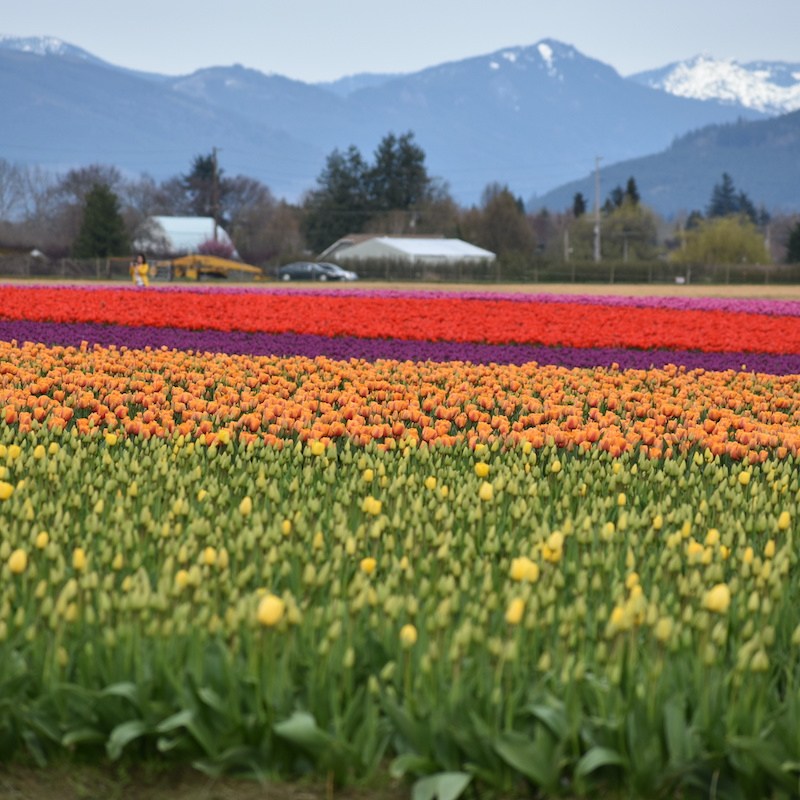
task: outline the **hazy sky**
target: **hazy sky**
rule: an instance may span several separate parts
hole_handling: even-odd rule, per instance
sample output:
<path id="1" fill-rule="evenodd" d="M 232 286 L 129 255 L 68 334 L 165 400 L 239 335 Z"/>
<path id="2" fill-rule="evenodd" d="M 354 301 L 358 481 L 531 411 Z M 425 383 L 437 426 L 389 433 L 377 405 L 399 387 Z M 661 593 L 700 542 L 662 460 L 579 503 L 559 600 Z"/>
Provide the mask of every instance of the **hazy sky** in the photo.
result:
<path id="1" fill-rule="evenodd" d="M 572 45 L 587 56 L 601 60 L 626 75 L 700 54 L 743 61 L 772 60 L 800 62 L 800 0 L 527 0 L 205 0 L 0 0 L 0 34 L 19 36 L 53 36 L 80 47 L 115 65 L 173 75 L 185 74 L 202 67 L 237 64 L 310 82 L 330 80 L 360 72 L 407 72 L 516 45 L 531 45 L 543 38 L 553 38 Z"/>

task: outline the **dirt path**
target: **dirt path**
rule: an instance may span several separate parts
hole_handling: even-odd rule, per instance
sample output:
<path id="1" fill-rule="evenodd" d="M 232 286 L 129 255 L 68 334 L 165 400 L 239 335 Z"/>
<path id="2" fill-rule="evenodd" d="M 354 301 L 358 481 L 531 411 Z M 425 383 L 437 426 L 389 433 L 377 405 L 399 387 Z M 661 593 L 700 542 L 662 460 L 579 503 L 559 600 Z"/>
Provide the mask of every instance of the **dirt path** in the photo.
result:
<path id="1" fill-rule="evenodd" d="M 410 784 L 388 779 L 384 782 L 377 781 L 369 785 L 333 789 L 324 782 L 303 780 L 292 782 L 273 782 L 261 783 L 255 780 L 231 777 L 211 778 L 187 766 L 112 764 L 93 766 L 77 762 L 73 764 L 61 763 L 41 768 L 25 765 L 0 765 L 0 799 L 5 800 L 113 800 L 407 800 L 411 795 Z"/>
<path id="2" fill-rule="evenodd" d="M 489 283 L 401 282 L 361 281 L 357 283 L 294 283 L 288 284 L 271 281 L 238 283 L 226 281 L 215 283 L 186 283 L 169 285 L 190 287 L 195 286 L 229 288 L 288 288 L 327 291 L 362 289 L 385 290 L 436 291 L 503 293 L 602 295 L 690 297 L 714 297 L 752 299 L 800 300 L 800 285 L 752 284 L 739 285 L 675 284 L 604 284 L 582 283 L 529 283 L 523 284 Z M 25 279 L 0 277 L 0 292 L 3 284 L 32 285 L 77 285 L 130 286 L 128 282 L 115 281 L 111 282 L 52 279 Z M 155 283 L 150 286 L 155 290 L 168 284 Z"/>

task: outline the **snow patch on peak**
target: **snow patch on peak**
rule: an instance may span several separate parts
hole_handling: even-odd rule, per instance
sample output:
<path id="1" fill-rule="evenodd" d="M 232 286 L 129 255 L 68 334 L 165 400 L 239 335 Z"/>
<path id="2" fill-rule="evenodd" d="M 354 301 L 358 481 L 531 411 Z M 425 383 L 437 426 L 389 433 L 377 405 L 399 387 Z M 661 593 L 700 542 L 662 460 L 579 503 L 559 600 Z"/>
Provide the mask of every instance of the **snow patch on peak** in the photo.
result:
<path id="1" fill-rule="evenodd" d="M 96 63 L 103 63 L 102 61 L 84 50 L 55 37 L 47 36 L 21 37 L 0 34 L 0 49 L 13 50 L 40 56 L 58 56 L 75 58 Z"/>
<path id="2" fill-rule="evenodd" d="M 9 49 L 33 53 L 39 55 L 58 54 L 62 54 L 68 50 L 68 46 L 61 40 L 57 38 L 44 36 L 38 37 L 16 37 L 8 35 L 0 35 L 0 46 Z"/>
<path id="3" fill-rule="evenodd" d="M 503 58 L 511 63 L 515 63 L 517 61 L 518 55 L 515 51 L 506 51 L 501 54 Z"/>
<path id="4" fill-rule="evenodd" d="M 538 44 L 536 49 L 542 61 L 548 75 L 552 77 L 562 77 L 559 72 L 555 64 L 554 51 L 550 44 L 543 41 Z"/>
<path id="5" fill-rule="evenodd" d="M 705 100 L 716 100 L 726 103 L 738 103 L 748 108 L 770 114 L 781 114 L 800 109 L 800 74 L 792 72 L 793 81 L 787 82 L 785 78 L 779 83 L 780 76 L 777 69 L 763 63 L 744 65 L 729 59 L 722 60 L 703 55 L 672 65 L 656 77 L 652 77 L 647 81 L 648 85 L 682 97 Z"/>

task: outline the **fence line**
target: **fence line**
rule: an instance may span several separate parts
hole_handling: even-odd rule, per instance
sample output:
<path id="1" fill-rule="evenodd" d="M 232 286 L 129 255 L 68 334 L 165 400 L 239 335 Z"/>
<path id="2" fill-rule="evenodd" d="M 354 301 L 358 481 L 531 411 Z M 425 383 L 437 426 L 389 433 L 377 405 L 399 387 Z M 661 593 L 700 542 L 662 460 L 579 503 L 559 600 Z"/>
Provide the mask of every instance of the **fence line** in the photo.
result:
<path id="1" fill-rule="evenodd" d="M 510 263 L 499 259 L 492 263 L 476 263 L 462 262 L 429 264 L 381 260 L 349 262 L 344 266 L 357 272 L 361 279 L 397 282 L 521 283 L 526 284 L 548 283 L 729 284 L 800 284 L 800 264 L 681 265 L 663 261 L 643 262 L 553 262 L 540 259 L 516 259 Z M 129 259 L 45 259 L 27 255 L 0 256 L 0 277 L 129 281 Z M 169 280 L 166 271 L 159 271 L 156 281 Z M 269 277 L 273 270 L 265 268 L 265 276 Z M 244 280 L 253 279 L 245 275 Z"/>

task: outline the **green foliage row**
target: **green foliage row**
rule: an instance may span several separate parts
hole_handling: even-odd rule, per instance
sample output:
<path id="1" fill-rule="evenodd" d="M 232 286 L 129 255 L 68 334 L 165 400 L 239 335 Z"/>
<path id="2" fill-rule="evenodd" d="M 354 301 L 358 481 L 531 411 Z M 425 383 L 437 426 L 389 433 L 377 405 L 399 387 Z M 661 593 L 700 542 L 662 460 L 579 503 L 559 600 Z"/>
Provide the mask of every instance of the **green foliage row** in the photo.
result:
<path id="1" fill-rule="evenodd" d="M 317 772 L 343 783 L 369 778 L 390 758 L 393 773 L 414 778 L 416 797 L 455 798 L 470 784 L 501 794 L 538 792 L 573 798 L 611 789 L 639 797 L 796 797 L 800 767 L 800 708 L 797 555 L 794 539 L 800 483 L 793 458 L 747 467 L 697 451 L 665 462 L 630 453 L 615 461 L 605 454 L 567 455 L 554 449 L 413 448 L 394 451 L 298 442 L 279 451 L 261 445 L 200 447 L 180 440 L 102 440 L 39 432 L 25 439 L 7 426 L 0 433 L 0 757 L 26 751 L 42 762 L 61 750 L 117 758 L 127 754 L 190 761 L 210 774 L 292 775 Z"/>

